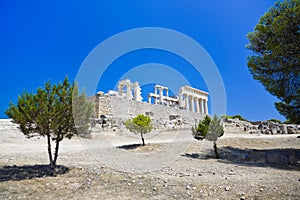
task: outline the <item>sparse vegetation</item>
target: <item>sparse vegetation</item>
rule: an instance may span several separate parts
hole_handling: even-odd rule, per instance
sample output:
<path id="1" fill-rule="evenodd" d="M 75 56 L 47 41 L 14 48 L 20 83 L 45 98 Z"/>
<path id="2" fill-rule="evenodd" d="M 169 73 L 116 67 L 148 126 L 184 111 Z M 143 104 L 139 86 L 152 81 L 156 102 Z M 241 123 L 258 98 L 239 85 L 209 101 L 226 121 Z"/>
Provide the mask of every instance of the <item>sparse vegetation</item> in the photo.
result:
<path id="1" fill-rule="evenodd" d="M 273 118 L 267 121 L 278 123 L 282 123 L 280 120 L 274 119 Z"/>
<path id="2" fill-rule="evenodd" d="M 240 115 L 238 114 L 233 116 L 225 115 L 221 116 L 221 118 L 234 119 L 238 119 L 242 121 L 249 121 Z"/>
<path id="3" fill-rule="evenodd" d="M 149 132 L 153 129 L 153 124 L 152 126 L 151 120 L 149 116 L 146 116 L 141 114 L 131 120 L 127 120 L 125 123 L 126 128 L 132 132 L 136 133 L 136 134 L 140 133 L 142 141 L 142 144 L 144 147 L 145 143 L 144 138 L 144 134 L 148 133 Z"/>

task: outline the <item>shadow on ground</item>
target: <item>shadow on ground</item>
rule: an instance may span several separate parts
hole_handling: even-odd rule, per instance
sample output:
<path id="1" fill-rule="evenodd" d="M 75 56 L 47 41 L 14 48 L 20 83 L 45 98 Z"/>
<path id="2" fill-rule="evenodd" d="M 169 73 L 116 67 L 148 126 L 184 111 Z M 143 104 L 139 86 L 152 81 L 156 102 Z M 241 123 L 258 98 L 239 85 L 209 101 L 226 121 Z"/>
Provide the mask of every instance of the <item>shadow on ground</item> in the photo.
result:
<path id="1" fill-rule="evenodd" d="M 0 168 L 0 182 L 13 180 L 14 181 L 44 177 L 53 176 L 67 173 L 69 170 L 69 168 L 61 165 L 59 165 L 54 169 L 53 169 L 48 165 L 33 165 L 19 166 L 13 165 L 15 166 L 5 166 Z"/>
<path id="2" fill-rule="evenodd" d="M 136 149 L 137 148 L 142 147 L 142 145 L 140 144 L 130 144 L 126 145 L 122 145 L 117 147 L 118 148 L 128 150 Z"/>
<path id="3" fill-rule="evenodd" d="M 226 147 L 221 147 L 218 151 L 220 155 L 220 159 L 218 159 L 218 162 L 228 163 L 232 163 L 240 165 L 248 166 L 261 167 L 265 166 L 272 167 L 280 169 L 299 170 L 300 172 L 300 149 L 289 148 L 283 149 L 242 149 L 228 146 Z M 214 153 L 212 149 L 207 155 L 195 153 L 187 153 L 181 156 L 196 159 L 215 159 Z"/>

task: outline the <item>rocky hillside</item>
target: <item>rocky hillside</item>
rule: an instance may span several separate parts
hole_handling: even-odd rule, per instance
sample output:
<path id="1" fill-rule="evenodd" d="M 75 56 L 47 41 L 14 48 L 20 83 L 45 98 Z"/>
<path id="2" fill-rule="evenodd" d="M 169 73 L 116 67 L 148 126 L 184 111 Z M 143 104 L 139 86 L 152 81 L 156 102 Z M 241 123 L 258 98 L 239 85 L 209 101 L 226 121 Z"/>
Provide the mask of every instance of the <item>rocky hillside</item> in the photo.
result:
<path id="1" fill-rule="evenodd" d="M 300 125 L 279 123 L 271 121 L 264 121 L 252 122 L 240 120 L 239 119 L 223 118 L 223 120 L 225 128 L 225 132 L 232 133 L 238 132 L 241 133 L 241 132 L 255 134 L 261 134 L 259 133 L 266 134 L 295 134 L 300 133 Z"/>

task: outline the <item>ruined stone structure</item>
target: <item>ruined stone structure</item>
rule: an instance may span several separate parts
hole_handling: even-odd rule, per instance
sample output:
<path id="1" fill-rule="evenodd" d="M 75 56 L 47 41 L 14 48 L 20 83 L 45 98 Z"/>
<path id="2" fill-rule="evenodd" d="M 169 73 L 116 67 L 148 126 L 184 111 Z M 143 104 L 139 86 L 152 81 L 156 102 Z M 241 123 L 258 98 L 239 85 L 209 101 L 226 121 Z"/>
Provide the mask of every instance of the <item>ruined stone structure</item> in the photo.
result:
<path id="1" fill-rule="evenodd" d="M 133 83 L 128 79 L 124 80 L 121 80 L 118 85 L 118 92 L 119 96 L 124 97 L 126 97 L 128 99 L 134 99 L 136 101 L 142 101 L 141 90 L 140 86 L 139 86 L 138 82 Z M 125 91 L 123 89 L 125 86 L 126 90 Z M 125 92 L 126 91 L 126 94 Z"/>
<path id="2" fill-rule="evenodd" d="M 208 114 L 208 104 L 207 106 L 208 98 L 208 93 L 198 89 L 193 88 L 189 86 L 184 86 L 180 88 L 179 97 L 180 107 L 193 112 Z"/>
<path id="3" fill-rule="evenodd" d="M 119 81 L 118 87 L 118 91 L 109 90 L 108 93 L 99 92 L 92 98 L 95 103 L 94 118 L 99 119 L 107 119 L 110 128 L 116 127 L 119 129 L 124 130 L 125 128 L 123 123 L 128 119 L 132 118 L 139 114 L 142 114 L 150 116 L 155 129 L 184 128 L 189 128 L 203 118 L 208 112 L 207 102 L 208 98 L 208 93 L 189 86 L 185 86 L 181 87 L 178 96 L 174 97 L 170 97 L 168 87 L 160 85 L 154 85 L 154 93 L 148 93 L 148 102 L 142 102 L 141 89 L 138 82 L 131 83 L 129 79 Z"/>

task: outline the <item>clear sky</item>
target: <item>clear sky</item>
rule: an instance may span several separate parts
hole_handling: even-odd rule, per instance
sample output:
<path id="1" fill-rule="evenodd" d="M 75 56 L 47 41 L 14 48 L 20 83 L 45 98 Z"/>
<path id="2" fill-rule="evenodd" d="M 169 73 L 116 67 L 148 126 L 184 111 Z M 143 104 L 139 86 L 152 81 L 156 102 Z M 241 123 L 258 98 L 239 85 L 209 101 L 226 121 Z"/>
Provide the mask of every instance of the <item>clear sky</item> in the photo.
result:
<path id="1" fill-rule="evenodd" d="M 222 1 L 212 0 L 208 1 L 190 0 L 186 1 L 178 0 L 153 0 L 149 1 L 131 0 L 123 1 L 119 0 L 101 1 L 79 1 L 75 0 L 69 1 L 23 1 L 8 0 L 0 2 L 0 63 L 1 67 L 0 82 L 1 91 L 0 104 L 0 118 L 6 118 L 4 112 L 8 106 L 10 101 L 16 102 L 17 96 L 25 90 L 34 91 L 46 81 L 50 80 L 55 83 L 63 79 L 67 74 L 72 81 L 76 76 L 77 72 L 85 58 L 99 43 L 116 34 L 131 29 L 145 27 L 161 27 L 176 30 L 192 38 L 202 45 L 214 61 L 220 72 L 225 85 L 227 101 L 227 114 L 232 115 L 239 114 L 250 120 L 263 120 L 273 118 L 284 120 L 274 107 L 274 103 L 277 99 L 264 90 L 263 86 L 252 78 L 246 64 L 246 57 L 252 53 L 244 47 L 248 42 L 246 34 L 253 30 L 259 19 L 275 2 L 270 0 L 232 0 Z M 185 61 L 170 53 L 153 49 L 148 49 L 129 53 L 122 56 L 110 65 L 98 85 L 98 89 L 105 91 L 114 87 L 117 80 L 130 68 L 147 63 L 159 63 L 176 68 L 180 68 L 185 77 L 193 77 L 194 73 Z M 192 78 L 192 86 L 207 90 L 206 86 L 201 77 L 198 79 Z M 128 66 L 123 69 L 119 66 Z"/>

